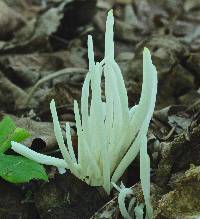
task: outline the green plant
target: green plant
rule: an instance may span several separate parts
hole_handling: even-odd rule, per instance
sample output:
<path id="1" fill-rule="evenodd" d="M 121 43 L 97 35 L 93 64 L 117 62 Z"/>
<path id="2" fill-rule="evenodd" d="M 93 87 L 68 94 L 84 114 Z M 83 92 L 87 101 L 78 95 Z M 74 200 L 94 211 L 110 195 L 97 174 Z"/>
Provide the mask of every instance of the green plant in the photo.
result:
<path id="1" fill-rule="evenodd" d="M 24 140 L 30 136 L 30 134 L 24 129 L 16 127 L 15 123 L 13 121 L 10 117 L 7 116 L 3 118 L 3 119 L 0 123 L 0 176 L 4 179 L 10 182 L 14 183 L 18 183 L 27 182 L 32 179 L 39 179 L 48 180 L 47 176 L 43 167 L 37 163 L 21 156 L 8 155 L 4 154 L 7 150 L 11 148 L 11 141 L 15 141 L 20 142 Z"/>

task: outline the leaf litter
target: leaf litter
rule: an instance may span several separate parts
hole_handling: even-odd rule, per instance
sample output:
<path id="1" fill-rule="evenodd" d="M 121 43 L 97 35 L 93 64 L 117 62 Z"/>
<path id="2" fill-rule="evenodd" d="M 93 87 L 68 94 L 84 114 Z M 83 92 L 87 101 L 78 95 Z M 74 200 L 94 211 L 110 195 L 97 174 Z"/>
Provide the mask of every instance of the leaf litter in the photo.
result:
<path id="1" fill-rule="evenodd" d="M 126 0 L 95 1 L 53 0 L 39 1 L 29 0 L 13 1 L 3 0 L 0 9 L 0 14 L 3 18 L 0 23 L 1 30 L 0 37 L 0 117 L 11 115 L 18 127 L 23 128 L 31 133 L 31 137 L 25 141 L 27 145 L 37 151 L 60 156 L 54 136 L 49 107 L 50 100 L 54 98 L 58 105 L 58 113 L 61 122 L 71 121 L 71 129 L 73 133 L 73 143 L 77 146 L 77 140 L 72 103 L 74 99 L 80 100 L 81 89 L 87 67 L 86 42 L 87 34 L 93 34 L 96 41 L 95 53 L 96 59 L 100 59 L 103 55 L 104 35 L 106 14 L 109 9 L 114 8 L 116 37 L 116 59 L 122 70 L 129 96 L 129 104 L 132 105 L 138 102 L 141 90 L 142 70 L 141 56 L 143 47 L 147 46 L 151 51 L 153 60 L 158 69 L 158 97 L 148 136 L 148 151 L 151 158 L 151 174 L 152 200 L 154 208 L 154 218 L 178 218 L 198 218 L 200 214 L 199 204 L 200 200 L 200 185 L 199 181 L 200 171 L 200 150 L 199 146 L 200 134 L 199 112 L 200 108 L 199 99 L 200 73 L 200 31 L 199 27 L 200 17 L 200 6 L 199 1 L 191 0 L 178 1 Z M 0 218 L 11 218 L 16 217 L 31 218 L 30 213 L 34 209 L 33 218 L 83 218 L 120 218 L 116 194 L 106 197 L 101 188 L 89 188 L 69 173 L 59 176 L 56 170 L 50 167 L 46 170 L 51 179 L 48 183 L 33 180 L 29 183 L 13 185 L 2 180 L 0 182 L 0 197 L 8 201 L 0 201 Z M 138 158 L 123 175 L 123 182 L 132 187 L 137 199 L 142 202 L 141 187 L 139 181 Z M 40 85 L 31 96 L 29 104 L 24 104 L 35 84 L 41 79 L 61 70 L 80 67 L 83 71 L 52 77 Z"/>

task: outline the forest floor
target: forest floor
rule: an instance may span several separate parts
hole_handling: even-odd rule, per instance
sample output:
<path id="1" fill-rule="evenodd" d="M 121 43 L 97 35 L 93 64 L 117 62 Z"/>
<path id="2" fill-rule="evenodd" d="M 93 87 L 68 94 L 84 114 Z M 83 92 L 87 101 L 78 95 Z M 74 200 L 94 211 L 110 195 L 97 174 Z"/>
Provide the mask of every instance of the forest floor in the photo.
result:
<path id="1" fill-rule="evenodd" d="M 60 153 L 57 147 L 49 105 L 51 99 L 55 100 L 59 117 L 63 128 L 66 121 L 70 122 L 73 144 L 77 146 L 77 139 L 73 109 L 73 105 L 75 98 L 79 103 L 81 96 L 81 90 L 88 66 L 87 51 L 87 35 L 92 34 L 94 42 L 95 60 L 101 60 L 104 55 L 104 37 L 106 16 L 108 11 L 113 8 L 115 19 L 115 53 L 116 61 L 120 65 L 127 89 L 130 107 L 138 103 L 140 97 L 142 80 L 142 52 L 144 47 L 150 48 L 153 62 L 158 72 L 158 91 L 155 111 L 150 126 L 148 134 L 148 152 L 151 159 L 151 195 L 155 219 L 195 219 L 200 218 L 200 1 L 196 0 L 89 0 L 2 0 L 0 4 L 0 120 L 6 115 L 10 116 L 18 127 L 26 129 L 31 135 L 24 143 L 33 150 L 59 157 Z M 55 167 L 45 167 L 50 181 L 32 180 L 27 183 L 14 184 L 0 178 L 0 219 L 69 219 L 117 219 L 121 218 L 117 201 L 117 192 L 113 191 L 108 198 L 101 188 L 91 187 L 82 182 L 68 172 L 60 176 Z M 122 180 L 125 185 L 132 188 L 139 202 L 143 200 L 139 177 L 139 162 L 138 157 L 123 175 Z M 13 154 L 12 150 L 8 150 L 7 154 Z"/>

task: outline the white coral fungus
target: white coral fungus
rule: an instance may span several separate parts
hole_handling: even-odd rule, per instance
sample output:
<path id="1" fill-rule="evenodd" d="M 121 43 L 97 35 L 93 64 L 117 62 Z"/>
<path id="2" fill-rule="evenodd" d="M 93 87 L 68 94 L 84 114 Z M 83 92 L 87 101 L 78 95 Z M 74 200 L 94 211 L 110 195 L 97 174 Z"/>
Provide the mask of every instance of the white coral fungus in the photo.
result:
<path id="1" fill-rule="evenodd" d="M 69 123 L 66 124 L 66 133 L 67 145 L 65 144 L 58 119 L 54 100 L 51 101 L 50 106 L 53 119 L 55 135 L 63 157 L 63 159 L 54 158 L 50 156 L 41 155 L 16 142 L 12 142 L 12 149 L 17 152 L 31 159 L 43 164 L 56 166 L 59 168 L 68 168 L 76 176 L 90 185 L 95 186 L 102 186 L 109 195 L 112 186 L 111 182 L 116 183 L 129 165 L 135 158 L 140 150 L 141 156 L 141 179 L 144 190 L 145 201 L 149 202 L 149 190 L 150 186 L 149 179 L 149 158 L 146 151 L 147 144 L 146 137 L 148 128 L 153 112 L 155 104 L 157 88 L 157 72 L 151 60 L 151 54 L 146 47 L 143 52 L 143 80 L 141 97 L 138 105 L 134 106 L 129 111 L 127 93 L 121 71 L 114 58 L 114 51 L 113 30 L 114 20 L 112 11 L 110 11 L 107 16 L 105 39 L 105 56 L 103 60 L 95 63 L 94 59 L 93 44 L 92 37 L 88 35 L 88 47 L 89 69 L 82 88 L 81 109 L 79 110 L 77 101 L 74 102 L 74 109 L 78 138 L 78 158 L 76 159 L 72 144 Z M 105 103 L 102 99 L 101 86 L 101 80 L 103 76 L 105 79 Z"/>

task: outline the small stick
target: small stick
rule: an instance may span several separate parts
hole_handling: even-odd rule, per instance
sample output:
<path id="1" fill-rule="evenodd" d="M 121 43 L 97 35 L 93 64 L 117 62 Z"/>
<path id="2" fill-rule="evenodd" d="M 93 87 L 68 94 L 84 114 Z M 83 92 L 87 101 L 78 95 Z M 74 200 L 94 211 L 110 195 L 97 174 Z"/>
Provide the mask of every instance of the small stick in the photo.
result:
<path id="1" fill-rule="evenodd" d="M 54 78 L 58 77 L 62 75 L 76 73 L 78 74 L 82 73 L 86 73 L 88 70 L 87 69 L 71 67 L 72 68 L 65 68 L 61 70 L 55 72 L 40 79 L 32 88 L 28 94 L 26 100 L 25 98 L 24 106 L 26 107 L 30 101 L 33 96 L 33 95 L 39 86 L 40 86 L 44 83 Z"/>

